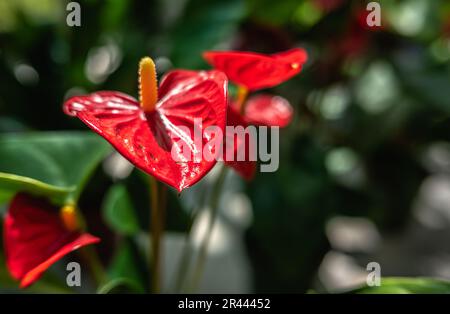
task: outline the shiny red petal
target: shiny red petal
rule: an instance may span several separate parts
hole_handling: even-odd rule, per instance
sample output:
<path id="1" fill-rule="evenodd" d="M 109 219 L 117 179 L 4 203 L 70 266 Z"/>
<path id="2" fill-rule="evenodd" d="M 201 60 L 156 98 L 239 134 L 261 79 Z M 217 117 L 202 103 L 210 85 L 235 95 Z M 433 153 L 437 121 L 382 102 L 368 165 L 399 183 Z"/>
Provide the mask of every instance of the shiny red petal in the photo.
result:
<path id="1" fill-rule="evenodd" d="M 266 94 L 261 94 L 249 98 L 245 106 L 245 112 L 244 117 L 247 122 L 251 124 L 270 126 L 286 127 L 291 122 L 293 115 L 293 109 L 289 102 L 285 99 L 283 97 Z"/>
<path id="2" fill-rule="evenodd" d="M 196 77 L 199 73 L 199 72 L 188 70 L 174 70 L 176 71 L 171 71 L 166 74 L 161 80 L 159 88 L 158 87 L 159 98 L 161 98 L 165 95 L 170 91 L 176 89 L 179 82 L 183 82 L 185 80 L 191 79 Z"/>
<path id="3" fill-rule="evenodd" d="M 68 231 L 63 225 L 56 208 L 54 207 L 44 199 L 39 198 L 22 193 L 18 193 L 13 199 L 6 215 L 4 222 L 4 242 L 7 267 L 12 276 L 16 279 L 21 280 L 21 287 L 25 288 L 40 278 L 43 272 L 48 269 L 51 265 L 69 253 L 83 246 L 99 242 L 101 240 L 87 233 L 82 234 L 75 232 Z"/>
<path id="4" fill-rule="evenodd" d="M 236 136 L 233 132 L 229 132 L 229 128 L 226 132 L 225 143 L 224 156 L 224 160 L 226 165 L 231 167 L 239 173 L 245 180 L 250 180 L 255 176 L 257 162 L 249 160 L 250 152 L 257 153 L 253 149 L 250 144 L 250 138 L 243 139 Z M 231 106 L 229 106 L 227 112 L 227 126 L 241 126 L 245 129 L 248 125 L 242 118 L 240 114 Z M 237 151 L 244 148 L 246 157 L 244 161 L 237 161 Z M 232 160 L 227 160 L 226 156 L 232 149 L 234 158 Z"/>
<path id="5" fill-rule="evenodd" d="M 66 113 L 77 116 L 91 128 L 107 140 L 124 156 L 139 168 L 180 191 L 192 185 L 202 178 L 215 165 L 216 160 L 206 160 L 202 158 L 198 160 L 187 160 L 180 156 L 176 159 L 171 156 L 172 145 L 182 142 L 193 152 L 200 151 L 207 141 L 205 138 L 195 141 L 194 136 L 194 127 L 201 131 L 201 137 L 205 128 L 212 126 L 220 127 L 223 132 L 226 121 L 227 77 L 219 71 L 197 72 L 180 70 L 171 72 L 163 79 L 160 85 L 159 94 L 160 99 L 157 104 L 154 112 L 147 114 L 142 111 L 137 101 L 131 97 L 115 92 L 100 92 L 85 96 L 74 97 L 68 100 L 64 106 Z"/>
<path id="6" fill-rule="evenodd" d="M 204 59 L 216 69 L 224 72 L 230 80 L 238 84 L 246 87 L 250 90 L 254 90 L 271 87 L 279 84 L 287 80 L 300 72 L 303 65 L 307 59 L 307 55 L 306 51 L 300 48 L 295 48 L 287 51 L 270 55 L 261 54 L 249 52 L 227 51 L 209 51 L 204 53 Z"/>
<path id="7" fill-rule="evenodd" d="M 276 53 L 275 53 L 271 55 L 274 59 L 287 63 L 291 65 L 297 63 L 301 66 L 306 62 L 308 58 L 305 50 L 300 48 L 296 48 L 285 51 Z"/>

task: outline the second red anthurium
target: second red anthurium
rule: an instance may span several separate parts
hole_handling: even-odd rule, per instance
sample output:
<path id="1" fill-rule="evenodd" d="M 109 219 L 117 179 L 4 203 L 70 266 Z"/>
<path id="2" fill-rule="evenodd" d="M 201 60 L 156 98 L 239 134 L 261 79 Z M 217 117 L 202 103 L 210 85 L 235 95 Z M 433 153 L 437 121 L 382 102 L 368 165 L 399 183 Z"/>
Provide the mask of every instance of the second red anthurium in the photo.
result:
<path id="1" fill-rule="evenodd" d="M 275 86 L 287 80 L 300 72 L 303 65 L 307 60 L 307 52 L 300 48 L 294 48 L 286 51 L 268 55 L 259 53 L 236 51 L 208 51 L 203 54 L 204 59 L 216 69 L 224 72 L 231 81 L 238 85 L 236 99 L 229 98 L 229 104 L 227 126 L 240 126 L 246 128 L 249 124 L 273 127 L 286 127 L 292 119 L 293 113 L 292 107 L 288 101 L 282 97 L 268 94 L 249 95 L 249 92 Z M 224 163 L 233 168 L 244 178 L 248 180 L 252 179 L 256 170 L 256 161 L 247 159 L 242 161 L 231 160 Z M 226 133 L 226 150 L 236 153 L 238 145 L 246 145 L 245 151 L 250 152 L 252 148 L 245 141 L 237 139 L 230 141 L 232 134 Z M 234 147 L 227 142 L 233 142 Z M 248 140 L 256 140 L 248 138 Z"/>
<path id="2" fill-rule="evenodd" d="M 216 69 L 224 72 L 231 81 L 238 85 L 238 91 L 237 98 L 231 103 L 235 109 L 240 112 L 245 120 L 250 124 L 284 127 L 288 125 L 292 118 L 293 110 L 291 106 L 287 100 L 279 96 L 274 96 L 267 94 L 252 96 L 247 100 L 249 92 L 278 85 L 298 74 L 307 60 L 307 54 L 305 50 L 300 48 L 294 48 L 286 51 L 272 54 L 264 54 L 251 52 L 229 51 L 209 51 L 204 53 L 204 59 Z"/>
<path id="3" fill-rule="evenodd" d="M 208 51 L 203 54 L 206 61 L 216 69 L 224 72 L 231 81 L 252 91 L 275 86 L 287 80 L 300 72 L 307 59 L 307 55 L 306 51 L 300 48 L 295 48 L 286 51 L 268 55 L 259 53 L 235 51 Z"/>
<path id="4" fill-rule="evenodd" d="M 77 117 L 112 144 L 120 153 L 136 166 L 142 170 L 180 191 L 194 184 L 210 171 L 216 163 L 216 159 L 190 159 L 182 162 L 172 157 L 172 145 L 181 141 L 193 152 L 201 151 L 207 139 L 203 138 L 201 143 L 194 141 L 194 130 L 199 129 L 202 133 L 209 126 L 219 127 L 223 132 L 226 122 L 227 100 L 227 78 L 221 71 L 195 71 L 177 70 L 169 72 L 162 80 L 158 90 L 155 67 L 152 60 L 148 57 L 141 60 L 139 73 L 140 79 L 140 102 L 132 97 L 115 91 L 106 91 L 71 98 L 65 102 L 64 109 L 66 113 Z"/>

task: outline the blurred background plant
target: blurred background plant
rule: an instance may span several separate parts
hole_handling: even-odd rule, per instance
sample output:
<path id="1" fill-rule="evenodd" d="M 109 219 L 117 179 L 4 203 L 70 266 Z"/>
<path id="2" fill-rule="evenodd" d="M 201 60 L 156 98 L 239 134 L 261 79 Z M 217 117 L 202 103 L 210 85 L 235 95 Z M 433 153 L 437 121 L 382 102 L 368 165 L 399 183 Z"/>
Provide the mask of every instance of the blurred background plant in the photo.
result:
<path id="1" fill-rule="evenodd" d="M 430 276 L 450 279 L 450 249 L 445 241 L 450 233 L 450 2 L 443 0 L 380 0 L 382 11 L 382 27 L 371 28 L 365 25 L 366 1 L 322 0 L 229 0 L 225 1 L 171 0 L 148 1 L 90 0 L 81 1 L 81 27 L 68 27 L 66 23 L 66 0 L 0 0 L 0 131 L 5 139 L 10 132 L 86 130 L 81 123 L 64 115 L 60 107 L 67 97 L 97 90 L 118 90 L 135 96 L 137 63 L 142 56 L 149 55 L 155 60 L 159 76 L 174 68 L 209 68 L 200 56 L 204 50 L 223 49 L 246 50 L 271 53 L 297 46 L 305 47 L 311 57 L 302 73 L 273 90 L 287 98 L 295 108 L 295 118 L 289 127 L 282 130 L 280 169 L 274 173 L 259 173 L 249 185 L 235 175 L 229 177 L 220 216 L 212 237 L 210 254 L 200 292 L 304 292 L 311 288 L 320 292 L 340 291 L 365 282 L 367 262 L 379 262 L 383 276 Z M 104 240 L 97 247 L 111 278 L 127 278 L 141 290 L 146 288 L 147 277 L 142 249 L 147 247 L 142 236 L 149 220 L 146 184 L 139 173 L 114 153 L 106 159 L 81 194 L 80 205 L 88 220 L 91 232 Z M 209 186 L 213 173 L 180 196 L 170 193 L 165 244 L 164 268 L 167 290 L 174 277 L 183 242 L 182 232 L 189 228 L 189 212 L 200 203 L 196 192 Z M 56 278 L 64 278 L 65 264 L 57 263 L 32 290 L 41 291 L 65 291 Z M 4 257 L 0 254 L 0 292 L 17 289 L 4 268 Z M 0 147 L 0 172 L 10 172 L 17 156 Z M 206 217 L 195 226 L 194 243 L 204 233 Z M 0 213 L 4 213 L 9 196 L 0 186 Z M 65 166 L 75 163 L 79 154 L 72 154 Z M 30 171 L 39 179 L 36 169 L 18 169 L 18 173 Z M 28 156 L 26 141 L 20 156 Z M 91 291 L 92 286 L 84 284 L 80 291 Z"/>

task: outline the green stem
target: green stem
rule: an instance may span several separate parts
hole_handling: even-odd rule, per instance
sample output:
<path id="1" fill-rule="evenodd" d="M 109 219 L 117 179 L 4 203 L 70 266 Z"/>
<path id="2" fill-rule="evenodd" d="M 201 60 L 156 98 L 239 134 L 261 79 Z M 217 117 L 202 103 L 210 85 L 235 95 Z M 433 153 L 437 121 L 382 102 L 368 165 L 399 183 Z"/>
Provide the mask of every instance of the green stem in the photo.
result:
<path id="1" fill-rule="evenodd" d="M 192 256 L 193 250 L 191 242 L 192 232 L 192 227 L 195 222 L 198 215 L 202 208 L 203 200 L 199 202 L 199 207 L 197 210 L 193 210 L 192 216 L 187 230 L 185 234 L 184 241 L 183 250 L 180 259 L 178 263 L 178 269 L 176 275 L 175 283 L 174 288 L 175 293 L 179 293 L 183 290 L 186 278 L 190 267 Z M 206 195 L 206 188 L 203 193 L 203 195 Z"/>
<path id="2" fill-rule="evenodd" d="M 80 249 L 80 254 L 83 259 L 89 267 L 92 277 L 96 283 L 97 287 L 99 287 L 106 282 L 107 276 L 106 272 L 100 260 L 96 250 L 92 247 L 88 246 L 89 247 L 84 247 Z"/>
<path id="3" fill-rule="evenodd" d="M 95 248 L 90 246 L 80 248 L 79 253 L 81 257 L 88 266 L 91 273 L 93 279 L 98 287 L 104 283 L 107 279 L 107 275 L 105 270 L 101 262 L 97 252 Z M 82 231 L 87 231 L 87 224 L 84 216 L 80 209 L 73 204 L 76 209 L 76 214 L 80 227 Z"/>
<path id="4" fill-rule="evenodd" d="M 210 210 L 210 214 L 209 218 L 208 225 L 205 235 L 201 244 L 199 252 L 196 263 L 194 269 L 191 283 L 189 289 L 194 292 L 197 288 L 202 277 L 208 251 L 209 244 L 212 233 L 218 213 L 220 197 L 223 186 L 228 172 L 227 173 L 228 168 L 223 164 L 218 177 L 213 188 L 209 202 L 208 210 Z"/>
<path id="5" fill-rule="evenodd" d="M 166 190 L 165 186 L 159 185 L 157 180 L 150 176 L 150 186 L 151 208 L 151 227 L 149 233 L 149 237 L 151 256 L 151 288 L 154 293 L 160 293 L 161 289 L 161 242 L 164 225 L 164 215 Z"/>
<path id="6" fill-rule="evenodd" d="M 181 293 L 182 289 L 184 288 L 184 284 L 190 267 L 191 262 L 191 258 L 193 250 L 191 243 L 192 231 L 192 227 L 199 213 L 204 206 L 205 201 L 208 190 L 206 187 L 202 191 L 200 199 L 198 200 L 198 204 L 192 209 L 191 214 L 189 225 L 187 229 L 184 237 L 184 241 L 183 250 L 180 257 L 175 278 L 174 287 L 173 291 L 176 293 Z"/>
<path id="7" fill-rule="evenodd" d="M 190 241 L 191 237 L 191 233 L 193 222 L 191 222 L 185 235 L 184 239 L 184 243 L 183 250 L 181 254 L 175 279 L 174 289 L 175 293 L 181 292 L 190 264 L 192 252 Z"/>

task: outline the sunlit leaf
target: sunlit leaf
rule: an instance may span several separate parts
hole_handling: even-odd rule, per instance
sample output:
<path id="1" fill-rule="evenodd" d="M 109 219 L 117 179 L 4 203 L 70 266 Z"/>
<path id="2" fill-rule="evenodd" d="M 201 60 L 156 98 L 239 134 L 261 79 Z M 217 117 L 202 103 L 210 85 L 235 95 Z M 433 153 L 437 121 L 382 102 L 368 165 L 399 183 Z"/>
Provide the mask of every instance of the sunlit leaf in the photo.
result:
<path id="1" fill-rule="evenodd" d="M 450 282 L 442 280 L 427 278 L 417 278 L 395 277 L 389 278 L 381 278 L 381 286 L 365 287 L 353 291 L 350 293 L 367 294 L 412 294 L 416 293 L 429 294 L 445 294 L 450 293 Z"/>
<path id="2" fill-rule="evenodd" d="M 124 185 L 119 185 L 119 184 L 112 187 L 109 191 L 105 199 L 103 209 L 103 215 L 106 222 L 112 229 L 120 233 L 130 235 L 134 234 L 139 231 L 139 226 L 130 197 Z"/>
<path id="3" fill-rule="evenodd" d="M 138 288 L 134 282 L 126 278 L 117 278 L 112 280 L 100 287 L 97 291 L 98 294 L 104 294 L 129 293 L 133 293 L 140 292 L 139 288 Z"/>
<path id="4" fill-rule="evenodd" d="M 202 60 L 201 53 L 205 50 L 215 49 L 217 45 L 230 39 L 237 27 L 239 22 L 245 14 L 245 2 L 237 0 L 217 1 L 210 1 L 206 2 L 197 0 L 193 0 L 188 2 L 184 15 L 173 30 L 173 48 L 171 58 L 175 66 L 186 68 L 197 68 L 204 64 Z"/>
<path id="5" fill-rule="evenodd" d="M 99 137 L 89 132 L 42 132 L 40 133 L 8 133 L 0 135 L 0 189 L 2 193 L 2 199 L 5 199 L 7 194 L 13 194 L 19 191 L 27 191 L 35 194 L 47 196 L 59 203 L 70 197 L 77 199 L 83 187 L 90 175 L 98 164 L 110 151 L 109 145 Z"/>
<path id="6" fill-rule="evenodd" d="M 106 284 L 103 291 L 110 290 L 114 286 L 116 287 L 121 285 L 130 286 L 129 289 L 139 293 L 144 293 L 145 291 L 146 284 L 149 280 L 149 276 L 146 270 L 146 261 L 139 253 L 138 249 L 130 238 L 124 238 L 120 243 L 112 260 L 108 268 L 108 276 L 111 281 L 110 285 Z"/>

